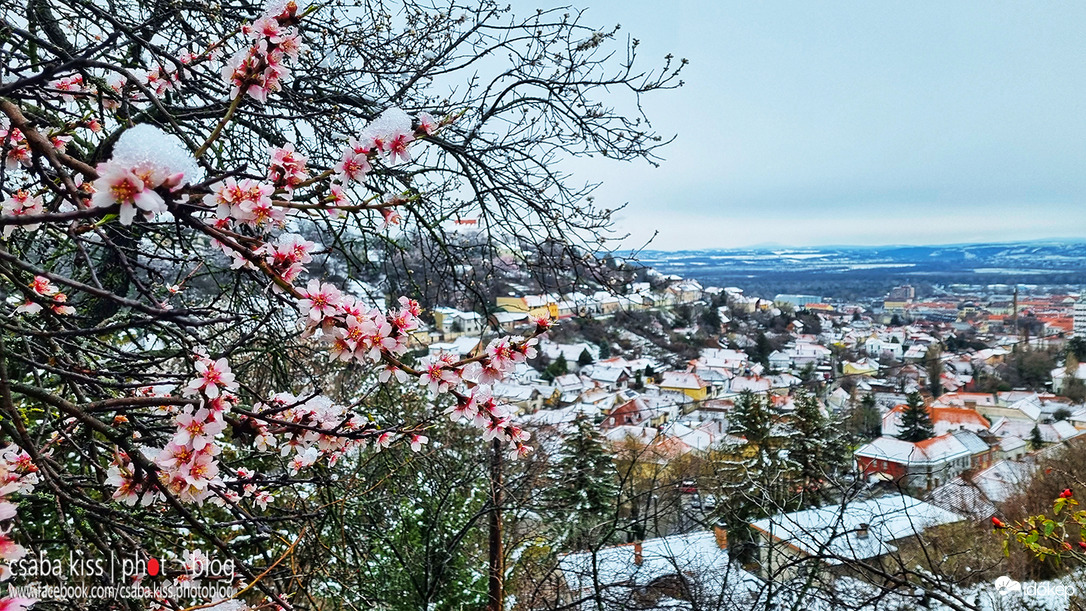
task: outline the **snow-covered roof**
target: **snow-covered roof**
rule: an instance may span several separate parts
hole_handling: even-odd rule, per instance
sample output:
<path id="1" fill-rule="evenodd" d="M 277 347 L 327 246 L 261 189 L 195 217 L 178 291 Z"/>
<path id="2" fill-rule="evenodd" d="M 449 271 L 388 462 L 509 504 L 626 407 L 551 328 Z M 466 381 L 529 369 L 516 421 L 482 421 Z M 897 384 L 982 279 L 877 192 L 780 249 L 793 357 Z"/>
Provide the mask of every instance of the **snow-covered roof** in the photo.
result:
<path id="1" fill-rule="evenodd" d="M 674 388 L 694 390 L 702 389 L 708 386 L 697 374 L 679 371 L 669 371 L 663 373 L 662 379 L 658 385 L 662 388 Z"/>
<path id="2" fill-rule="evenodd" d="M 780 515 L 752 522 L 752 527 L 809 555 L 829 555 L 828 562 L 833 565 L 849 560 L 858 560 L 882 555 L 896 550 L 891 542 L 915 535 L 933 526 L 961 521 L 962 516 L 906 495 L 894 494 Z M 863 531 L 863 525 L 867 525 L 866 537 Z"/>
<path id="3" fill-rule="evenodd" d="M 588 375 L 593 380 L 605 383 L 612 384 L 617 383 L 620 377 L 627 372 L 624 368 L 616 367 L 600 366 L 598 365 L 593 367 Z"/>
<path id="4" fill-rule="evenodd" d="M 634 543 L 603 548 L 597 552 L 578 552 L 559 556 L 559 568 L 566 583 L 575 597 L 592 592 L 598 584 L 605 600 L 619 607 L 630 608 L 623 601 L 632 603 L 638 587 L 648 585 L 656 580 L 669 575 L 683 575 L 692 587 L 693 595 L 711 601 L 721 597 L 740 608 L 753 605 L 763 584 L 759 579 L 730 562 L 728 551 L 719 547 L 712 532 L 697 532 L 645 540 L 639 544 Z M 636 548 L 640 549 L 640 563 L 636 562 Z"/>
<path id="5" fill-rule="evenodd" d="M 977 519 L 986 519 L 996 512 L 996 504 L 1004 502 L 1017 492 L 1022 491 L 1037 468 L 1033 461 L 1016 461 L 1000 460 L 987 468 L 974 474 L 967 480 L 960 475 L 932 491 L 930 497 L 931 502 L 949 510 L 964 512 Z"/>
<path id="6" fill-rule="evenodd" d="M 856 456 L 909 465 L 916 464 L 939 463 L 975 453 L 961 440 L 965 435 L 977 436 L 967 430 L 933 437 L 919 442 L 910 442 L 890 437 L 882 436 L 862 446 L 855 452 Z M 978 451 L 987 451 L 986 444 Z"/>

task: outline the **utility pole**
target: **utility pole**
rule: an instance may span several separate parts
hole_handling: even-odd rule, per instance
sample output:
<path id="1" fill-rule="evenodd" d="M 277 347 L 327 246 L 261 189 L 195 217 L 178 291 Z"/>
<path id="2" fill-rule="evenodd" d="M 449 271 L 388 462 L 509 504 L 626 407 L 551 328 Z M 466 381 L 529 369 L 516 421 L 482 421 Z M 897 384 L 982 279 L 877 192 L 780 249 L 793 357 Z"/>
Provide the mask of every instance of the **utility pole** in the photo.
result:
<path id="1" fill-rule="evenodd" d="M 502 497 L 502 445 L 499 439 L 493 439 L 492 444 L 491 469 L 490 478 L 491 510 L 489 520 L 489 559 L 488 602 L 487 611 L 503 611 L 504 599 L 504 562 L 502 544 L 502 519 L 501 515 Z"/>

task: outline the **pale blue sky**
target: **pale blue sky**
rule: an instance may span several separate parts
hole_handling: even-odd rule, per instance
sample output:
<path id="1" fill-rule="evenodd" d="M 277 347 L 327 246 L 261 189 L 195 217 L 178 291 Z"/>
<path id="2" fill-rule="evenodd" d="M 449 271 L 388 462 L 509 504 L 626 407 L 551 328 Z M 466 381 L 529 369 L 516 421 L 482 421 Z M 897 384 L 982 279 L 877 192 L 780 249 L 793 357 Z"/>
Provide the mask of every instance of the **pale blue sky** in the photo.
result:
<path id="1" fill-rule="evenodd" d="M 588 24 L 622 25 L 622 32 L 641 39 L 642 60 L 656 60 L 668 52 L 690 59 L 683 89 L 652 96 L 646 107 L 660 132 L 678 134 L 661 168 L 590 161 L 575 167 L 577 176 L 605 181 L 596 196 L 603 205 L 630 202 L 617 227 L 634 235 L 631 244 L 661 230 L 652 247 L 665 249 L 727 247 L 773 242 L 791 245 L 830 244 L 931 243 L 1086 236 L 1086 2 L 813 2 L 582 0 Z M 544 3 L 515 0 L 516 11 Z"/>

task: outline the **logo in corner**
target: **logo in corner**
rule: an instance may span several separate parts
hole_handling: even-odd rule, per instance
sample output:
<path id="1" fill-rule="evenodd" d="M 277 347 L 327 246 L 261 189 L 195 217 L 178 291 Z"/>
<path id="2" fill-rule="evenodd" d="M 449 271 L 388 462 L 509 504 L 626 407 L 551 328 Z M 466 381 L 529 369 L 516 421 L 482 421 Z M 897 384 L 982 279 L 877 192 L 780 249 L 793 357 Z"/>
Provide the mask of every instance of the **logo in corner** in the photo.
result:
<path id="1" fill-rule="evenodd" d="M 994 583 L 994 586 L 1000 595 L 1005 595 L 1011 592 L 1022 592 L 1022 587 L 1020 582 L 1005 575 L 997 578 Z"/>

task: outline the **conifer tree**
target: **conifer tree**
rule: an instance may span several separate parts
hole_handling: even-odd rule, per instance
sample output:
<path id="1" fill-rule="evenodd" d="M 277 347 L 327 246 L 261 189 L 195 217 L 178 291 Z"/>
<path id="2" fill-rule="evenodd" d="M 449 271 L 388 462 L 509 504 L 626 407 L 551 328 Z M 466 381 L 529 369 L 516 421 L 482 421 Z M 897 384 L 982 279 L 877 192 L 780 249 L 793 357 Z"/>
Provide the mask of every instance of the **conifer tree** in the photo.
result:
<path id="1" fill-rule="evenodd" d="M 753 535 L 748 526 L 749 522 L 793 508 L 790 486 L 786 477 L 787 465 L 780 454 L 789 441 L 779 413 L 772 406 L 767 397 L 746 391 L 739 396 L 729 417 L 728 433 L 743 440 L 717 453 L 712 457 L 717 485 L 726 501 L 717 507 L 729 531 L 729 544 L 739 560 L 752 560 L 754 555 Z"/>
<path id="2" fill-rule="evenodd" d="M 594 360 L 592 356 L 589 352 L 587 348 L 583 349 L 578 358 L 578 363 L 580 366 L 584 366 L 592 364 Z"/>
<path id="3" fill-rule="evenodd" d="M 614 513 L 619 491 L 616 469 L 610 453 L 601 434 L 591 421 L 582 415 L 577 418 L 574 429 L 563 441 L 559 453 L 551 471 L 552 486 L 545 494 L 546 505 L 555 519 L 554 525 L 571 548 L 581 548 L 603 542 L 596 540 L 600 535 L 597 528 L 606 522 Z"/>
<path id="4" fill-rule="evenodd" d="M 1035 425 L 1031 431 L 1030 438 L 1030 446 L 1031 450 L 1038 450 L 1042 448 L 1044 444 L 1043 438 L 1039 429 L 1039 426 L 1035 424 Z"/>
<path id="5" fill-rule="evenodd" d="M 934 436 L 934 426 L 931 420 L 930 415 L 921 395 L 916 391 L 907 396 L 906 409 L 902 412 L 899 438 L 906 441 L 917 442 L 925 440 Z"/>
<path id="6" fill-rule="evenodd" d="M 819 504 L 827 481 L 845 466 L 846 451 L 840 423 L 824 414 L 818 401 L 810 392 L 802 391 L 795 398 L 796 407 L 791 420 L 791 427 L 794 433 L 788 448 L 788 457 L 794 468 L 794 474 L 792 478 L 808 497 L 803 499 L 804 504 Z"/>

